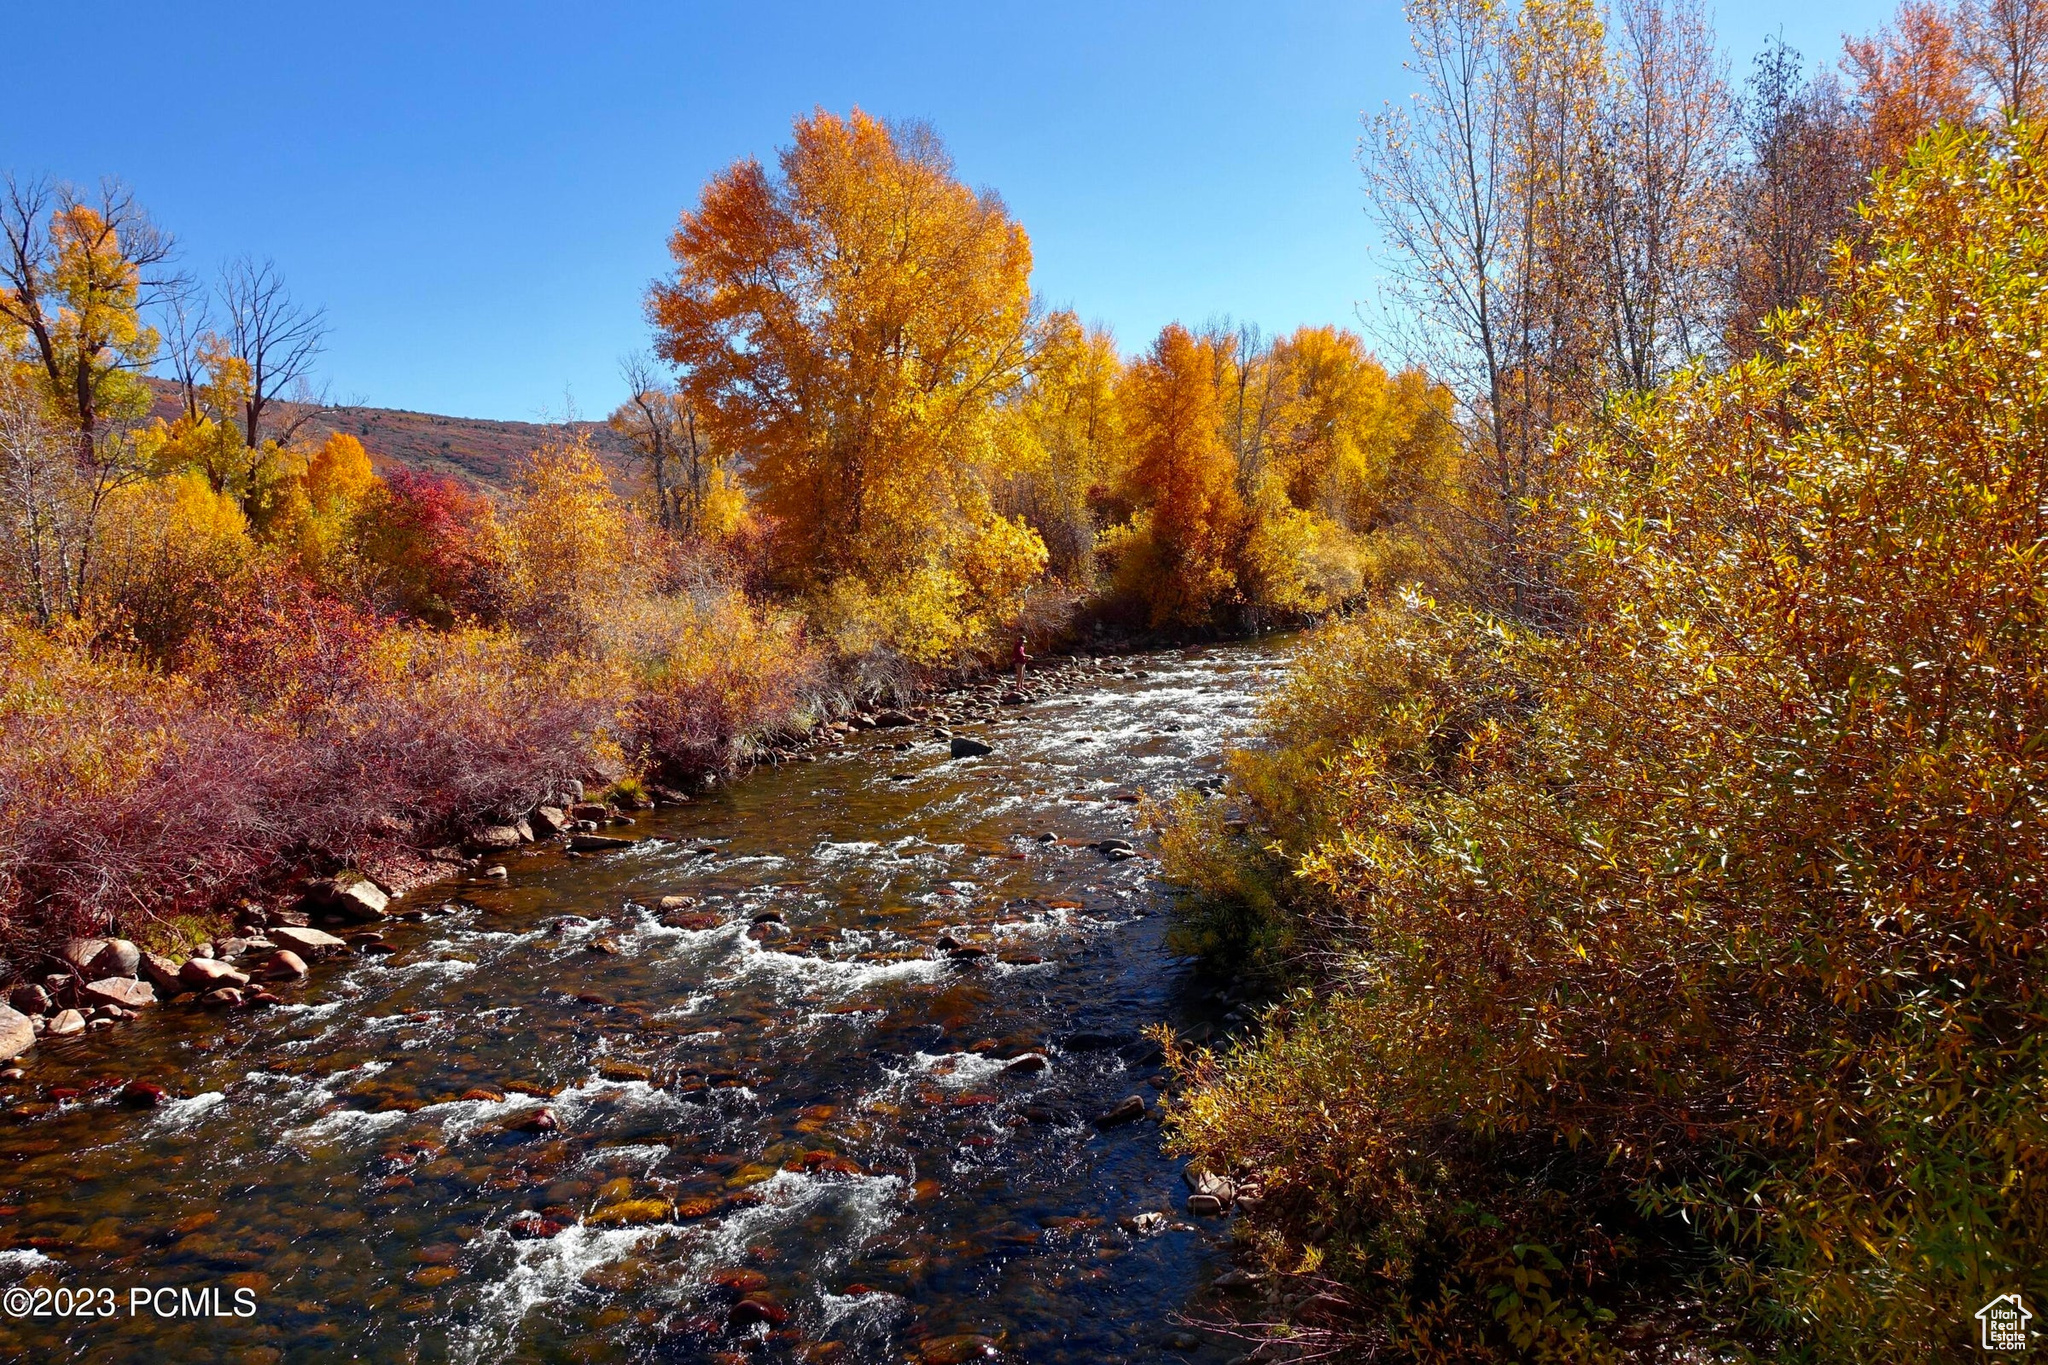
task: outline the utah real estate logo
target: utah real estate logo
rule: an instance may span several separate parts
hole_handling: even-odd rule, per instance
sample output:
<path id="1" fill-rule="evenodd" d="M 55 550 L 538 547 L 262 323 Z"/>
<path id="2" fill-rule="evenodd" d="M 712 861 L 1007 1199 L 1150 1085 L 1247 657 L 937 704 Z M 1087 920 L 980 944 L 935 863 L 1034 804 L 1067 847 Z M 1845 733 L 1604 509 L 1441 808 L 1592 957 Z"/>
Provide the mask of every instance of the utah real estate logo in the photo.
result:
<path id="1" fill-rule="evenodd" d="M 1982 1349 L 1989 1351 L 2023 1351 L 2027 1349 L 2027 1323 L 2035 1315 L 2025 1305 L 2019 1292 L 2012 1292 L 1997 1297 L 1976 1312 L 1975 1316 L 1980 1324 Z"/>

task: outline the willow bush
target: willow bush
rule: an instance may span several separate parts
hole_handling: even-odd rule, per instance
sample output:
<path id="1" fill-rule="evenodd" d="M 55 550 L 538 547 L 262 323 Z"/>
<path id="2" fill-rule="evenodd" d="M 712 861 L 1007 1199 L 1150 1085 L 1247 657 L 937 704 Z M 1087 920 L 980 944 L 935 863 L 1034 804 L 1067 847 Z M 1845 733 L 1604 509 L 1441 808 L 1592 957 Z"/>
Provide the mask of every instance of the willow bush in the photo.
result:
<path id="1" fill-rule="evenodd" d="M 1577 611 L 1572 629 L 1541 635 L 1413 596 L 1325 630 L 1273 714 L 1273 745 L 1237 759 L 1254 831 L 1314 904 L 1315 988 L 1275 1012 L 1262 1042 L 1233 1054 L 1179 1056 L 1193 1084 L 1172 1118 L 1180 1149 L 1265 1182 L 1249 1233 L 1275 1267 L 1325 1281 L 1299 1322 L 1417 1359 L 1600 1358 L 1653 1318 L 1754 1349 L 1832 1359 L 1919 1361 L 1968 1349 L 1974 1309 L 2008 1289 L 2048 1296 L 2048 1093 L 2041 984 L 2048 583 L 2043 557 L 2048 469 L 2048 222 L 2037 132 L 1935 133 L 1867 201 L 1865 241 L 1836 255 L 1830 298 L 1773 321 L 1778 359 L 1679 378 L 1562 441 L 1571 476 L 1544 516 Z M 1181 839 L 1183 872 L 1197 882 L 1223 858 L 1189 853 L 1214 832 Z"/>

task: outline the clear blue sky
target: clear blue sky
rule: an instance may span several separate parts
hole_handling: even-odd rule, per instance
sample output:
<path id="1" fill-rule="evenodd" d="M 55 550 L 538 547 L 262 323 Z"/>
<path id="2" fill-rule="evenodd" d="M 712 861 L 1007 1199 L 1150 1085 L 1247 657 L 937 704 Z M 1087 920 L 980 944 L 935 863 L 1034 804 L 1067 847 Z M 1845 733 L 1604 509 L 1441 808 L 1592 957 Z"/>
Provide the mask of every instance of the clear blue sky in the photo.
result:
<path id="1" fill-rule="evenodd" d="M 334 331 L 321 370 L 339 398 L 460 415 L 526 419 L 563 410 L 565 393 L 585 416 L 601 416 L 622 396 L 615 360 L 646 342 L 639 306 L 646 283 L 666 267 L 665 236 L 708 174 L 742 155 L 772 156 L 796 115 L 818 105 L 933 121 L 969 182 L 997 188 L 1032 235 L 1042 296 L 1112 326 L 1128 352 L 1167 322 L 1229 315 L 1277 332 L 1305 322 L 1351 323 L 1373 273 L 1354 152 L 1361 113 L 1404 95 L 1405 28 L 1390 0 L 967 3 L 709 4 L 183 4 L 160 0 L 97 6 L 89 23 L 61 4 L 24 5 L 9 19 L 8 113 L 0 122 L 0 167 L 89 181 L 106 173 L 126 179 L 202 272 L 243 251 L 275 257 L 298 295 L 327 306 Z M 1786 5 L 1747 0 L 1717 7 L 1738 78 L 1768 31 L 1832 64 L 1844 31 L 1867 32 L 1892 9 L 1881 0 Z"/>

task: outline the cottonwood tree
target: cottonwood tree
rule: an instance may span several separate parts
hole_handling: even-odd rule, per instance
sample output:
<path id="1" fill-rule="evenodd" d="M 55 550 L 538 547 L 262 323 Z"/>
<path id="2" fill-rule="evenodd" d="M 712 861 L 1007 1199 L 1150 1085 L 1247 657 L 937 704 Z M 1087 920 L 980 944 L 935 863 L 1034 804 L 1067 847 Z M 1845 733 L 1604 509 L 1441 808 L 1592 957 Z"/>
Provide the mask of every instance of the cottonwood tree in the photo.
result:
<path id="1" fill-rule="evenodd" d="M 687 538 L 697 535 L 716 468 L 709 446 L 700 433 L 696 411 L 688 396 L 665 383 L 648 356 L 631 356 L 620 364 L 630 397 L 612 413 L 607 423 L 628 440 L 648 471 L 655 498 L 658 526 L 672 536 Z"/>
<path id="2" fill-rule="evenodd" d="M 112 492 L 141 476 L 132 433 L 151 408 L 152 396 L 142 376 L 157 352 L 160 337 L 142 318 L 158 297 L 173 244 L 118 182 L 104 181 L 94 193 L 46 179 L 23 180 L 9 175 L 0 187 L 0 342 L 5 342 L 11 379 L 43 404 L 41 422 L 63 433 L 68 459 L 32 470 L 18 467 L 8 478 L 10 529 L 35 541 L 16 545 L 13 554 L 43 580 L 32 595 L 37 613 L 78 613 L 84 598 L 100 513 Z M 6 457 L 11 462 L 52 460 L 49 443 L 24 413 Z M 10 406 L 31 401 L 16 394 Z"/>
<path id="3" fill-rule="evenodd" d="M 995 512 L 991 494 L 1002 473 L 995 411 L 1027 373 L 1038 331 L 1029 286 L 1030 242 L 997 195 L 962 185 L 936 135 L 921 125 L 888 125 L 857 110 L 845 118 L 821 111 L 800 121 L 774 175 L 750 158 L 713 177 L 670 241 L 677 272 L 652 288 L 647 305 L 661 354 L 681 370 L 681 385 L 717 448 L 747 452 L 747 482 L 770 526 L 771 573 L 782 586 L 887 620 L 884 634 L 919 657 L 934 657 L 991 628 L 1043 566 L 1046 551 L 1033 532 Z"/>
<path id="4" fill-rule="evenodd" d="M 263 423 L 266 413 L 288 394 L 299 401 L 300 411 L 276 436 L 287 442 L 320 404 L 306 389 L 314 363 L 322 350 L 327 331 L 324 308 L 303 306 L 292 298 L 274 261 L 244 257 L 231 261 L 223 270 L 216 292 L 224 318 L 220 335 L 225 351 L 247 371 L 240 416 L 246 446 L 260 450 L 264 441 Z"/>
<path id="5" fill-rule="evenodd" d="M 1854 103 L 1861 119 L 1870 167 L 1896 166 L 1919 139 L 1940 124 L 1970 124 L 1978 109 L 1970 83 L 1964 48 L 1953 15 L 1935 3 L 1909 0 L 1899 8 L 1894 22 L 1868 37 L 1846 41 L 1843 65 L 1852 82 Z"/>
<path id="6" fill-rule="evenodd" d="M 2040 114 L 2044 83 L 2048 78 L 2048 0 L 1965 0 L 1959 11 L 1963 54 L 1969 67 L 1989 89 L 1997 108 L 2011 116 L 2028 117 Z"/>

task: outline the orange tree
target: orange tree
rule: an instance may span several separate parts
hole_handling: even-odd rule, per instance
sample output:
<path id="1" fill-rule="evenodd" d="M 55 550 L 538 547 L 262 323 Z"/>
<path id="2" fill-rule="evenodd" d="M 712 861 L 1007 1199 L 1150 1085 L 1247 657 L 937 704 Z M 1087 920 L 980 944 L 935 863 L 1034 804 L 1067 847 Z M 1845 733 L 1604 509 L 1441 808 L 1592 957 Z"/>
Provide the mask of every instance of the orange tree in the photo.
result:
<path id="1" fill-rule="evenodd" d="M 1030 242 L 996 195 L 962 185 L 937 137 L 921 127 L 888 125 L 856 110 L 845 119 L 822 111 L 798 121 L 776 177 L 750 158 L 715 176 L 671 239 L 677 273 L 651 290 L 647 306 L 662 354 L 681 368 L 684 390 L 704 414 L 714 445 L 745 454 L 748 490 L 768 522 L 772 575 L 781 586 L 806 598 L 824 622 L 927 660 L 975 643 L 998 623 L 1046 562 L 1037 534 L 994 511 L 992 492 L 1001 470 L 996 405 L 1025 375 L 1036 333 L 1029 289 Z"/>
<path id="2" fill-rule="evenodd" d="M 1683 376 L 1563 443 L 1571 472 L 1548 517 L 1577 624 L 1544 637 L 1415 597 L 1324 633 L 1274 712 L 1272 752 L 1238 760 L 1272 850 L 1309 894 L 1303 937 L 1327 950 L 1319 988 L 1277 1013 L 1264 1043 L 1230 1057 L 1182 1057 L 1197 1084 L 1173 1118 L 1180 1147 L 1267 1182 L 1254 1232 L 1277 1266 L 1330 1276 L 1321 1331 L 1372 1335 L 1416 1358 L 1600 1357 L 1614 1345 L 1610 1315 L 1681 1330 L 1655 1278 L 1690 1264 L 1704 1293 L 1690 1327 L 1831 1359 L 1918 1361 L 1968 1350 L 1974 1309 L 2006 1290 L 2048 1295 L 2048 1036 L 2042 972 L 2048 712 L 2048 446 L 2048 197 L 2033 129 L 1936 132 L 1872 192 L 1862 247 L 1837 254 L 1831 298 L 1775 323 L 1782 361 L 1752 360 L 1719 377 Z M 1214 874 L 1219 817 L 1175 832 L 1189 875 Z"/>

